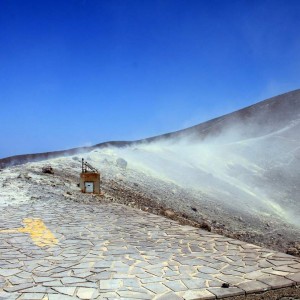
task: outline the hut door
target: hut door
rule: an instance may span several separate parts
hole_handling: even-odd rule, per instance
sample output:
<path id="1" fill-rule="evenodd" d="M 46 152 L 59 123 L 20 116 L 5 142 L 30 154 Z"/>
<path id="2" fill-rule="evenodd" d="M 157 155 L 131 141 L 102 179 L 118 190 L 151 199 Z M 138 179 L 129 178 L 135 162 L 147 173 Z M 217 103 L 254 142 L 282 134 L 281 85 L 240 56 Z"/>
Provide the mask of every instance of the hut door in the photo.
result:
<path id="1" fill-rule="evenodd" d="M 85 192 L 89 193 L 93 193 L 94 191 L 94 183 L 92 182 L 85 182 Z"/>

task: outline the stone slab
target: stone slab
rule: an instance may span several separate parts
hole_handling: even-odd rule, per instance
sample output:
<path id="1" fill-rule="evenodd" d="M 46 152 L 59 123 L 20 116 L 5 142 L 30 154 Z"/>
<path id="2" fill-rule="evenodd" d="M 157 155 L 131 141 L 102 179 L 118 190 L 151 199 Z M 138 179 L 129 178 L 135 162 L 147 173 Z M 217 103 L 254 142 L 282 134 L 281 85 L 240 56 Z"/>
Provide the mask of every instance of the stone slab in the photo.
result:
<path id="1" fill-rule="evenodd" d="M 0 223 L 10 228 L 22 226 L 23 218 L 41 218 L 57 239 L 59 243 L 50 247 L 37 247 L 25 233 L 12 234 L 0 233 L 0 255 L 1 259 L 0 274 L 0 283 L 4 289 L 0 294 L 14 298 L 27 299 L 34 296 L 43 299 L 91 299 L 99 297 L 118 299 L 184 299 L 188 300 L 203 299 L 212 299 L 243 295 L 300 284 L 300 259 L 292 256 L 263 248 L 188 226 L 182 226 L 174 221 L 116 204 L 95 204 L 91 205 L 69 201 L 43 200 L 17 207 L 8 207 L 0 216 Z M 229 288 L 222 288 L 223 284 L 229 284 Z"/>

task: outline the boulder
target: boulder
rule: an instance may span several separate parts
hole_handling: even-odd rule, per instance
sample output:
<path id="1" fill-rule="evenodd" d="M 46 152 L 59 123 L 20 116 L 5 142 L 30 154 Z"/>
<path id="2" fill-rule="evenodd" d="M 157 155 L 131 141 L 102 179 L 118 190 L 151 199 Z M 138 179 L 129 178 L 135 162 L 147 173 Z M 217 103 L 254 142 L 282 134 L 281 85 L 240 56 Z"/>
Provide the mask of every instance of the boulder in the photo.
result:
<path id="1" fill-rule="evenodd" d="M 175 212 L 169 209 L 168 209 L 164 211 L 165 216 L 169 218 L 173 218 L 175 216 Z"/>
<path id="2" fill-rule="evenodd" d="M 42 169 L 42 171 L 43 173 L 54 174 L 54 172 L 53 168 L 49 165 L 48 166 L 44 166 Z"/>
<path id="3" fill-rule="evenodd" d="M 118 158 L 116 161 L 116 165 L 120 168 L 125 169 L 127 168 L 127 162 L 126 160 L 122 158 Z"/>

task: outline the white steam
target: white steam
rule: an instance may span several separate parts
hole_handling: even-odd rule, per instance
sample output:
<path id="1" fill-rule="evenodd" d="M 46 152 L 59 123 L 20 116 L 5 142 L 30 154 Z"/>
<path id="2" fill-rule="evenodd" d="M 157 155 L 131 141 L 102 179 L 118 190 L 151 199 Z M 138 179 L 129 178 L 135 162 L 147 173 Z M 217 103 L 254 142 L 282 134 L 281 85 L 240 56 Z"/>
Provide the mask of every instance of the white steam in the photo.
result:
<path id="1" fill-rule="evenodd" d="M 207 196 L 218 200 L 220 205 L 251 214 L 260 215 L 276 215 L 291 223 L 297 223 L 297 217 L 300 213 L 299 200 L 300 189 L 299 184 L 300 177 L 299 173 L 300 163 L 299 151 L 300 147 L 300 138 L 295 138 L 300 130 L 300 121 L 298 120 L 281 129 L 253 138 L 243 139 L 244 133 L 238 129 L 228 129 L 220 135 L 200 141 L 194 141 L 193 137 L 159 141 L 121 148 L 112 148 L 97 150 L 89 154 L 89 158 L 96 161 L 105 157 L 123 157 L 128 163 L 128 167 L 137 171 L 142 172 L 165 181 L 170 181 L 182 187 L 192 191 L 199 191 Z"/>

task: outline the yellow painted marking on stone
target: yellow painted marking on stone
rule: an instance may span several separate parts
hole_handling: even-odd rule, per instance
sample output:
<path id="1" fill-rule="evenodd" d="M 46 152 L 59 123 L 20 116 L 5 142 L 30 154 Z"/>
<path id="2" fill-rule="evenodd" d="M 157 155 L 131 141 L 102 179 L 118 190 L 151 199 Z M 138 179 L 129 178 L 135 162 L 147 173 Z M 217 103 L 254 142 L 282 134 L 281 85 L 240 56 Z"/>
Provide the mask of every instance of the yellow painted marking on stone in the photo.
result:
<path id="1" fill-rule="evenodd" d="M 0 230 L 0 232 L 7 233 L 28 233 L 35 244 L 40 247 L 51 246 L 58 244 L 58 241 L 50 230 L 49 230 L 41 219 L 35 219 L 25 218 L 27 219 L 23 219 L 24 227 L 13 229 Z"/>

